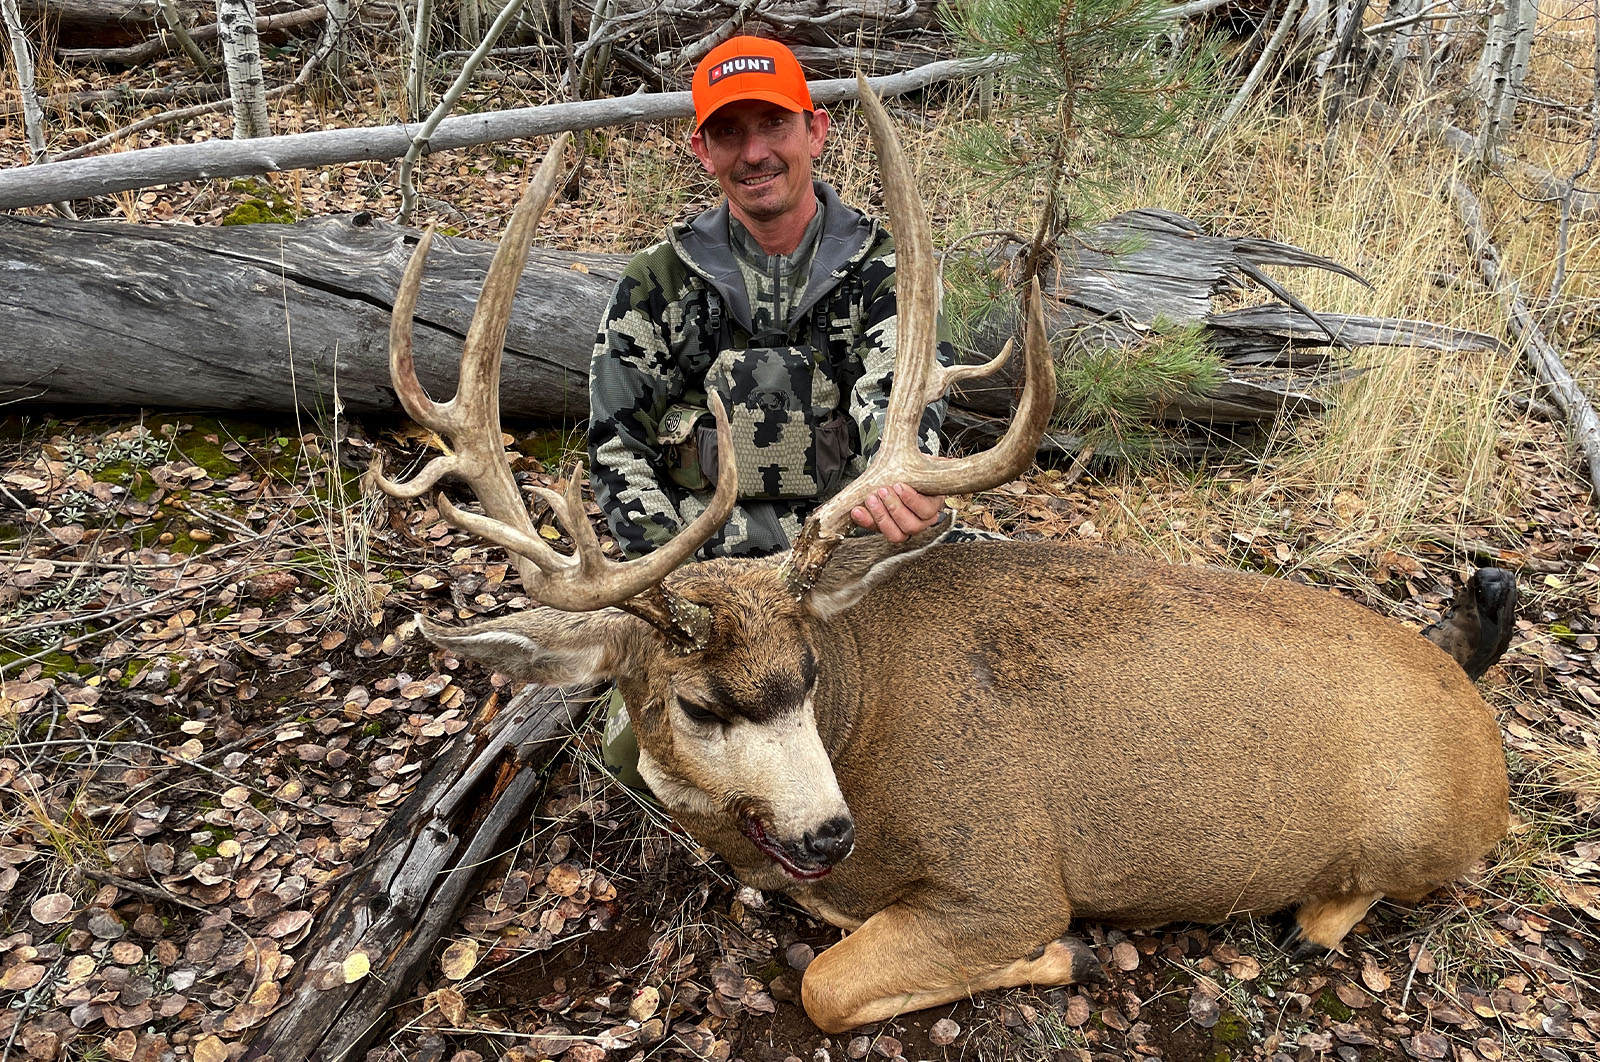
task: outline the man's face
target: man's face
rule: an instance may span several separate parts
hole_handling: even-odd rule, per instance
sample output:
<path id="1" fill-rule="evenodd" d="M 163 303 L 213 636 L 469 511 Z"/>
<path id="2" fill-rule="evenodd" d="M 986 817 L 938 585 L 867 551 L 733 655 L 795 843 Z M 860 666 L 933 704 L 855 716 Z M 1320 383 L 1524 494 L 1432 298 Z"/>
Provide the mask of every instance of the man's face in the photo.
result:
<path id="1" fill-rule="evenodd" d="M 816 110 L 809 121 L 804 113 L 791 111 L 779 105 L 759 100 L 740 100 L 722 106 L 691 136 L 690 145 L 706 170 L 716 177 L 736 217 L 742 220 L 772 221 L 812 198 L 812 161 L 820 155 L 830 122 L 825 110 Z"/>

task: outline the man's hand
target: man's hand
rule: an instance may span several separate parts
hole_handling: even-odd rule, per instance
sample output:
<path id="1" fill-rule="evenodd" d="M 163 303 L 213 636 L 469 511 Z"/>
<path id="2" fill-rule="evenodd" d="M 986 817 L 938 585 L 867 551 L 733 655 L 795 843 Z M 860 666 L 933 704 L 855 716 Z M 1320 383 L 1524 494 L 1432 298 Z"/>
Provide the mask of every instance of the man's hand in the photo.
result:
<path id="1" fill-rule="evenodd" d="M 945 496 L 926 496 L 903 484 L 896 483 L 892 488 L 880 488 L 866 499 L 864 504 L 851 509 L 851 515 L 856 524 L 865 529 L 876 530 L 891 542 L 899 543 L 936 523 L 945 505 Z"/>

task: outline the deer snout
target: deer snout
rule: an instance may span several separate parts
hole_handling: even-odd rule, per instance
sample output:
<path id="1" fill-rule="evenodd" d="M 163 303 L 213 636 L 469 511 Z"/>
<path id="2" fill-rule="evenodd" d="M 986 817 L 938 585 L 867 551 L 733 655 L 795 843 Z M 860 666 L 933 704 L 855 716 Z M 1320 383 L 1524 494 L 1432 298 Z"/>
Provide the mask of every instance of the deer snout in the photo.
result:
<path id="1" fill-rule="evenodd" d="M 831 866 L 841 861 L 852 852 L 855 841 L 854 823 L 849 816 L 839 815 L 828 820 L 815 830 L 805 834 L 803 842 L 806 853 L 820 863 Z"/>

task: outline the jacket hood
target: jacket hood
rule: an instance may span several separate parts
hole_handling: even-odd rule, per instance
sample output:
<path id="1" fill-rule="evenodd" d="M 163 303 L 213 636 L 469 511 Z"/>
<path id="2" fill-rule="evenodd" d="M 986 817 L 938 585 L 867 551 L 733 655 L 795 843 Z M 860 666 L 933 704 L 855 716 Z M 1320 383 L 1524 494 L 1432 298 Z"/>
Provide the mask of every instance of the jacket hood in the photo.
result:
<path id="1" fill-rule="evenodd" d="M 813 180 L 813 188 L 824 214 L 824 225 L 809 270 L 803 301 L 795 308 L 788 325 L 801 318 L 836 286 L 850 267 L 872 251 L 883 231 L 878 221 L 843 203 L 829 184 Z M 746 288 L 729 239 L 729 208 L 725 199 L 721 204 L 669 229 L 667 240 L 681 260 L 719 293 L 733 321 L 748 332 L 754 329 Z"/>

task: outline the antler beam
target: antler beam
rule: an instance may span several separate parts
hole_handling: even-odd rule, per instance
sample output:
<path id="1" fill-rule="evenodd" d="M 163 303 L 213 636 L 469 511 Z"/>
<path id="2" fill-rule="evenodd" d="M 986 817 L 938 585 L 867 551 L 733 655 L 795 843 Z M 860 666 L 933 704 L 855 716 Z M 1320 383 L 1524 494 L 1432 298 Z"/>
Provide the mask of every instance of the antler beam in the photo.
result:
<path id="1" fill-rule="evenodd" d="M 1024 389 L 1011 426 L 991 450 L 960 459 L 937 458 L 920 451 L 919 428 L 924 409 L 955 382 L 995 372 L 1011 354 L 1011 343 L 985 365 L 944 367 L 937 363 L 939 280 L 928 219 L 911 170 L 881 102 L 861 78 L 861 102 L 878 155 L 890 224 L 895 238 L 898 335 L 894 377 L 879 446 L 865 472 L 817 510 L 804 525 L 788 561 L 792 589 L 798 594 L 808 590 L 833 549 L 852 525 L 849 512 L 879 488 L 902 483 L 928 495 L 971 493 L 995 486 L 1019 475 L 1033 461 L 1039 440 L 1054 410 L 1056 382 L 1045 333 L 1039 284 L 1035 277 L 1029 290 L 1024 333 L 1025 371 Z"/>
<path id="2" fill-rule="evenodd" d="M 565 494 L 536 489 L 576 545 L 572 556 L 559 554 L 536 532 L 509 465 L 500 427 L 498 397 L 503 347 L 515 294 L 537 224 L 561 176 L 560 162 L 571 137 L 563 133 L 550 148 L 515 211 L 491 263 L 465 342 L 457 396 L 441 404 L 430 399 L 416 377 L 412 347 L 413 313 L 433 232 L 424 233 L 407 267 L 393 309 L 389 366 L 397 395 L 411 418 L 448 440 L 449 452 L 433 460 L 410 482 L 399 483 L 384 476 L 380 456 L 368 471 L 373 482 L 392 497 L 410 499 L 426 493 L 447 473 L 461 477 L 472 487 L 485 513 L 463 511 L 442 495 L 437 499 L 440 512 L 453 525 L 503 547 L 511 554 L 526 592 L 542 604 L 566 611 L 588 611 L 620 604 L 676 637 L 692 636 L 683 623 L 683 609 L 674 609 L 656 588 L 669 572 L 689 557 L 726 521 L 736 501 L 737 476 L 728 417 L 715 395 L 709 403 L 717 425 L 719 450 L 718 488 L 708 508 L 666 546 L 629 563 L 608 561 L 584 512 L 581 497 L 581 468 L 574 470 Z"/>

